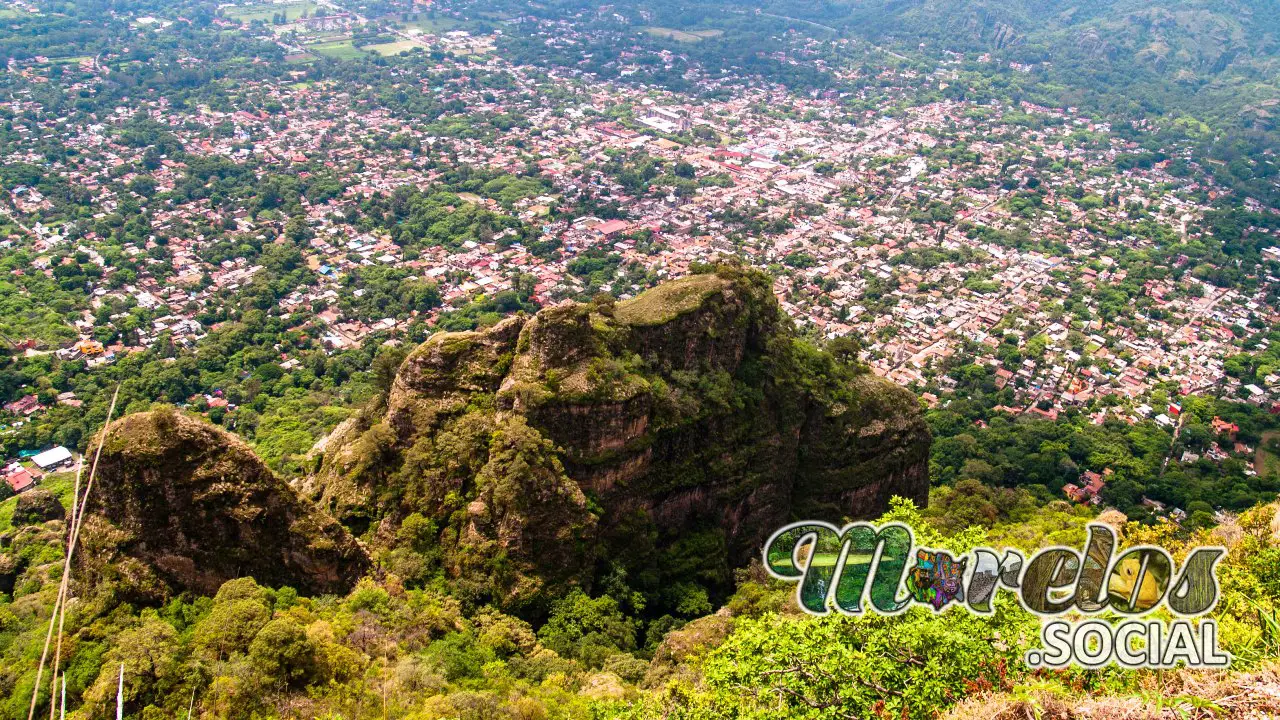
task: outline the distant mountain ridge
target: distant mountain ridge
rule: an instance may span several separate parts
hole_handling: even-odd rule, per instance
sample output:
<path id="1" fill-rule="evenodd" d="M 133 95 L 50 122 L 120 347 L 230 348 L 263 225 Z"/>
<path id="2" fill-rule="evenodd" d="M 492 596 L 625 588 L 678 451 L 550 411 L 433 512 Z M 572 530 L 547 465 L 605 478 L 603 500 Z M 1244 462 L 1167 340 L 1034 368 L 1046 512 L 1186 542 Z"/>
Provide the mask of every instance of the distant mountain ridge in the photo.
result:
<path id="1" fill-rule="evenodd" d="M 1236 63 L 1259 68 L 1274 67 L 1280 24 L 1280 9 L 1266 0 L 1086 0 L 1064 3 L 1039 0 L 866 0 L 811 4 L 787 0 L 760 4 L 767 11 L 802 18 L 811 18 L 873 37 L 929 40 L 944 50 L 997 50 L 1013 46 L 1034 48 L 1051 59 L 1079 53 L 1120 62 L 1137 62 L 1156 70 L 1188 70 L 1200 73 L 1217 73 Z"/>

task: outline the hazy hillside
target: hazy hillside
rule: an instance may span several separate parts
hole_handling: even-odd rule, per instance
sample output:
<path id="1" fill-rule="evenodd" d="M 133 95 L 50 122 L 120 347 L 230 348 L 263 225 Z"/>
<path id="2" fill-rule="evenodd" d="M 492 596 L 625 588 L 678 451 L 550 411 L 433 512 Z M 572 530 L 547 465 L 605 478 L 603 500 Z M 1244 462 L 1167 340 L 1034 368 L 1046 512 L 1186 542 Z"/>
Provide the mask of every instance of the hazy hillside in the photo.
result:
<path id="1" fill-rule="evenodd" d="M 1082 48 L 1117 60 L 1127 56 L 1155 64 L 1168 64 L 1218 72 L 1235 62 L 1254 63 L 1256 55 L 1274 54 L 1279 23 L 1273 4 L 1258 0 L 1161 0 L 1154 2 L 1091 0 L 1067 4 L 1037 0 L 963 0 L 954 3 L 937 0 L 872 0 L 868 2 L 812 4 L 785 0 L 760 4 L 765 11 L 847 27 L 878 38 L 929 38 L 945 49 L 1001 48 L 1016 45 L 1040 46 L 1052 56 Z"/>

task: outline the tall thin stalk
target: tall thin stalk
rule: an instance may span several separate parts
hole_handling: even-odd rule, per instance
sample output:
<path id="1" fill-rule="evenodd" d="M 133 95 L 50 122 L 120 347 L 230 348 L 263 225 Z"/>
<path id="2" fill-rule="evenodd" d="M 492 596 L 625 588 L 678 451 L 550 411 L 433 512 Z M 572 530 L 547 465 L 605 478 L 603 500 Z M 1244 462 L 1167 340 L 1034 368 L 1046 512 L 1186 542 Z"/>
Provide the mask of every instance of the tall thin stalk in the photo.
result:
<path id="1" fill-rule="evenodd" d="M 123 720 L 123 705 L 124 667 L 124 663 L 120 663 L 119 680 L 117 697 L 116 720 Z"/>
<path id="2" fill-rule="evenodd" d="M 58 632 L 58 637 L 50 699 L 52 719 L 62 642 L 62 634 L 65 621 L 65 609 L 71 571 L 72 558 L 87 507 L 87 501 L 93 484 L 106 435 L 116 407 L 120 388 L 119 383 L 114 393 L 107 417 L 99 436 L 98 445 L 82 499 L 80 492 L 80 483 L 84 465 L 83 457 L 77 471 L 63 572 L 58 593 L 51 616 L 33 690 L 29 711 L 28 720 L 33 720 L 45 663 L 47 659 L 55 628 Z"/>

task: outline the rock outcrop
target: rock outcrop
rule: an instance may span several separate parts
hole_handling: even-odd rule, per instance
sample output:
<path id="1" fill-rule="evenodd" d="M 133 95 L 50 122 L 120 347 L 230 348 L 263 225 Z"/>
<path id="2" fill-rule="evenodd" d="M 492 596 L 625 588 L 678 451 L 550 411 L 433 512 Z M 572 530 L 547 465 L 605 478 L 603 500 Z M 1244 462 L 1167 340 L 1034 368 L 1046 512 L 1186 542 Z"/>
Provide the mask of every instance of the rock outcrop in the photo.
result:
<path id="1" fill-rule="evenodd" d="M 270 471 L 248 446 L 229 432 L 171 409 L 132 414 L 112 423 L 106 436 L 81 544 L 95 551 L 83 553 L 87 563 L 118 555 L 135 585 L 150 585 L 143 594 L 157 592 L 155 579 L 174 591 L 190 590 L 211 596 L 228 579 L 251 576 L 266 586 L 291 586 L 306 594 L 345 593 L 370 566 L 364 548 L 337 522 L 321 512 Z M 86 454 L 91 458 L 96 451 L 96 442 Z M 90 576 L 101 569 L 88 567 Z"/>
<path id="2" fill-rule="evenodd" d="M 772 294 L 769 279 L 760 273 L 724 268 L 664 284 L 629 301 L 585 304 L 565 303 L 479 331 L 433 335 L 404 360 L 382 409 L 345 424 L 326 442 L 322 464 L 307 486 L 325 508 L 359 533 L 417 512 L 435 522 L 447 575 L 512 611 L 536 606 L 552 596 L 610 573 L 657 602 L 674 604 L 688 585 L 727 588 L 731 568 L 754 558 L 767 534 L 792 518 L 869 518 L 884 511 L 891 495 L 926 502 L 929 435 L 913 395 L 797 338 Z"/>
<path id="3" fill-rule="evenodd" d="M 50 492 L 42 488 L 34 488 L 19 496 L 10 523 L 15 527 L 39 524 L 53 520 L 61 520 L 65 518 L 66 511 L 57 498 Z"/>

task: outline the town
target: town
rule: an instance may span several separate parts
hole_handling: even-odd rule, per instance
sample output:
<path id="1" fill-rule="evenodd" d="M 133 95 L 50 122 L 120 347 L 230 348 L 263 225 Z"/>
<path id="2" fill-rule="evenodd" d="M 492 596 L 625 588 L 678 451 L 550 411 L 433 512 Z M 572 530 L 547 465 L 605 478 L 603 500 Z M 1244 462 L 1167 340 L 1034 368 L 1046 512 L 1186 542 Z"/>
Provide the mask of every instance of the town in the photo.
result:
<path id="1" fill-rule="evenodd" d="M 285 3 L 266 18 L 226 5 L 215 24 L 278 46 L 292 69 L 279 76 L 242 81 L 227 103 L 182 103 L 141 95 L 105 114 L 49 113 L 37 93 L 56 74 L 68 93 L 94 94 L 108 81 L 110 57 L 85 59 L 76 66 L 10 59 L 8 72 L 27 82 L 0 105 L 6 117 L 38 119 L 13 125 L 19 139 L 56 132 L 69 155 L 51 168 L 88 203 L 81 220 L 31 185 L 9 188 L 7 251 L 30 262 L 9 272 L 86 282 L 90 302 L 62 332 L 7 338 L 16 352 L 84 362 L 88 372 L 157 346 L 192 349 L 227 320 L 223 307 L 244 291 L 290 279 L 267 312 L 326 352 L 418 339 L 431 330 L 474 327 L 468 308 L 506 296 L 535 307 L 604 293 L 624 298 L 697 266 L 731 260 L 770 271 L 781 306 L 803 332 L 824 341 L 851 337 L 870 370 L 918 392 L 930 407 L 948 404 L 963 376 L 979 373 L 1004 394 L 996 412 L 1056 419 L 1066 411 L 1086 413 L 1091 422 L 1154 423 L 1178 439 L 1183 396 L 1212 395 L 1280 414 L 1280 364 L 1241 367 L 1240 358 L 1267 354 L 1280 256 L 1274 226 L 1244 229 L 1264 246 L 1259 262 L 1226 273 L 1184 250 L 1205 243 L 1215 200 L 1226 194 L 1176 146 L 1154 154 L 1140 143 L 1136 128 L 1117 128 L 1073 108 L 946 99 L 962 68 L 958 57 L 929 74 L 892 66 L 839 70 L 862 90 L 798 93 L 764 81 L 735 82 L 696 73 L 693 91 L 681 93 L 623 81 L 645 64 L 618 65 L 619 80 L 602 80 L 572 69 L 524 65 L 504 57 L 504 34 L 515 24 L 550 45 L 570 47 L 587 38 L 564 24 L 514 16 L 482 34 L 369 18 L 313 6 L 294 18 Z M 342 39 L 391 32 L 397 57 L 432 61 L 384 67 L 382 82 L 402 98 L 357 92 L 312 57 Z M 26 387 L 4 406 L 10 433 L 52 404 L 77 404 L 76 394 Z M 1207 456 L 1267 460 L 1265 448 L 1229 442 L 1224 432 Z M 237 403 L 216 391 L 169 401 L 234 415 Z M 224 193 L 222 186 L 245 167 L 258 175 L 256 197 Z M 40 150 L 17 144 L 2 159 L 9 166 L 40 165 Z M 1082 475 L 1065 496 L 1086 503 L 1103 481 Z M 796 58 L 813 55 L 813 40 L 787 37 Z M 140 29 L 163 38 L 173 23 L 138 20 Z M 301 361 L 282 351 L 274 361 L 286 372 Z M 1187 448 L 1176 460 L 1192 462 L 1202 455 Z"/>

